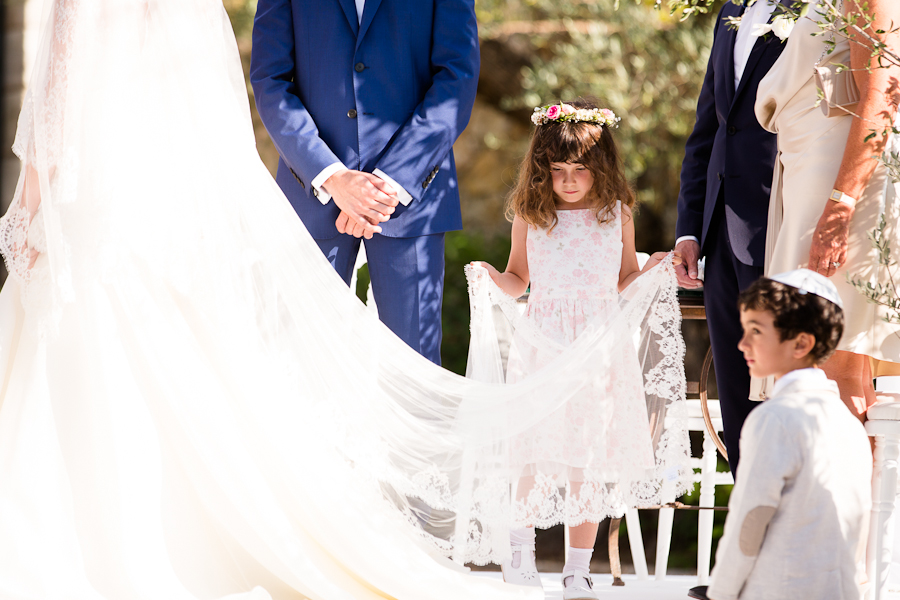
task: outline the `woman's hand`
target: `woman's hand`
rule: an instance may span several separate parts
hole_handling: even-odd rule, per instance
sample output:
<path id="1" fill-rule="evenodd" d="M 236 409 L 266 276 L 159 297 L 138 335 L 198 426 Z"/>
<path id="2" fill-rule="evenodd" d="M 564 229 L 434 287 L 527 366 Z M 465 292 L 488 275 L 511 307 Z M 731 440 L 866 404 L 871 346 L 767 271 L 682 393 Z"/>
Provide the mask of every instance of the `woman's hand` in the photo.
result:
<path id="1" fill-rule="evenodd" d="M 847 204 L 829 200 L 813 234 L 809 257 L 808 268 L 830 278 L 839 267 L 846 263 L 848 254 L 849 239 L 849 226 L 854 209 Z"/>

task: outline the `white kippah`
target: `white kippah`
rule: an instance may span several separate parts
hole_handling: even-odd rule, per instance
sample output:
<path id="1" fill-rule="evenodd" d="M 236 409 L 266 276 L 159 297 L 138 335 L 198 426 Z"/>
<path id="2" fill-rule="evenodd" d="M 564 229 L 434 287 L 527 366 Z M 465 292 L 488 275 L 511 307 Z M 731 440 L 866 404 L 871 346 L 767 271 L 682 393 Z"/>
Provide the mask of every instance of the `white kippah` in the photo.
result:
<path id="1" fill-rule="evenodd" d="M 835 286 L 829 279 L 818 273 L 805 268 L 802 268 L 768 277 L 770 279 L 795 288 L 799 290 L 801 294 L 811 293 L 819 296 L 829 301 L 843 309 L 842 301 Z"/>

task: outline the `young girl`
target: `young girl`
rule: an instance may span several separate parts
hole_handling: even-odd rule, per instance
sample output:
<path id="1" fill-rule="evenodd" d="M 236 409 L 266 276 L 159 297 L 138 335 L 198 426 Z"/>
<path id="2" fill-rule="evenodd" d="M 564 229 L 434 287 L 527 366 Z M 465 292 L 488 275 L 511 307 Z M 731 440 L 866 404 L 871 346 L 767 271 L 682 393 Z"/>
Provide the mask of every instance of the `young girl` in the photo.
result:
<path id="1" fill-rule="evenodd" d="M 511 251 L 507 268 L 502 273 L 489 264 L 481 263 L 497 286 L 512 297 L 519 297 L 532 284 L 524 319 L 559 346 L 570 346 L 592 320 L 614 320 L 619 309 L 619 293 L 668 255 L 656 252 L 641 270 L 636 256 L 632 210 L 636 199 L 626 180 L 610 129 L 618 120 L 612 112 L 582 101 L 537 108 L 532 119 L 537 126 L 508 207 L 513 217 Z M 511 451 L 513 467 L 520 470 L 514 510 L 514 523 L 528 525 L 511 531 L 512 560 L 501 565 L 506 582 L 541 586 L 534 562 L 534 526 L 545 528 L 564 522 L 569 526 L 570 545 L 563 573 L 564 599 L 595 599 L 588 568 L 600 520 L 623 515 L 635 485 L 654 465 L 653 447 L 640 365 L 631 338 L 615 340 L 614 364 L 605 365 L 599 382 L 513 441 Z M 505 381 L 513 384 L 551 360 L 554 353 L 537 349 L 517 332 L 513 337 Z M 559 492 L 565 486 L 565 500 Z"/>

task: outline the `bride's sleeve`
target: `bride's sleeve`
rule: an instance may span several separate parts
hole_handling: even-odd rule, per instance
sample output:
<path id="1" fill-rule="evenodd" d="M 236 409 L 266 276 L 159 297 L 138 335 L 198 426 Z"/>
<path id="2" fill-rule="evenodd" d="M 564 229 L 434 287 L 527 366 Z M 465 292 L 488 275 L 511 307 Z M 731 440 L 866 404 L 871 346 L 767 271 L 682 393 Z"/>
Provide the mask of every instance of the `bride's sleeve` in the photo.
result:
<path id="1" fill-rule="evenodd" d="M 24 281 L 29 279 L 31 270 L 40 254 L 46 252 L 42 223 L 39 219 L 43 196 L 49 192 L 50 181 L 55 175 L 60 138 L 63 126 L 67 85 L 68 61 L 79 0 L 54 0 L 47 18 L 38 57 L 19 117 L 13 150 L 23 164 L 8 211 L 0 220 L 0 250 L 10 274 Z"/>

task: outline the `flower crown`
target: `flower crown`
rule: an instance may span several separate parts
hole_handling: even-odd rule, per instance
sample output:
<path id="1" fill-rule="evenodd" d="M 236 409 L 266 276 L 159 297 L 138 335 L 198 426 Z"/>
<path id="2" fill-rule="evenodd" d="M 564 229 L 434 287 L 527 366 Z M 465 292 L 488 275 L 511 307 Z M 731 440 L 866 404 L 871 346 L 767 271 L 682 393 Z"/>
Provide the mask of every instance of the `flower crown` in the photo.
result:
<path id="1" fill-rule="evenodd" d="M 535 108 L 531 118 L 535 125 L 539 126 L 551 121 L 560 122 L 587 122 L 609 127 L 615 126 L 620 120 L 611 109 L 578 109 L 568 104 L 561 103 Z"/>

